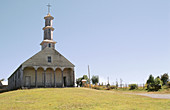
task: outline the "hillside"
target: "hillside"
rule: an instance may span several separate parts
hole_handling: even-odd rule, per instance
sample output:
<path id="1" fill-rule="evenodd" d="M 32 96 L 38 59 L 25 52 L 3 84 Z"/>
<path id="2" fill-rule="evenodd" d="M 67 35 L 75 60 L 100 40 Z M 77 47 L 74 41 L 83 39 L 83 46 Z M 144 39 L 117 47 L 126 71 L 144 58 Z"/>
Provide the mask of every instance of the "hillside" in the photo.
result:
<path id="1" fill-rule="evenodd" d="M 126 94 L 125 94 L 118 92 L 101 91 L 88 89 L 80 88 L 42 88 L 40 89 L 36 89 L 20 90 L 3 93 L 0 94 L 0 110 L 46 110 L 67 109 L 121 109 L 128 110 L 135 109 L 139 110 L 143 109 L 147 110 L 165 110 L 170 109 L 170 100 L 168 99 L 155 99 L 147 97 L 134 95 Z"/>

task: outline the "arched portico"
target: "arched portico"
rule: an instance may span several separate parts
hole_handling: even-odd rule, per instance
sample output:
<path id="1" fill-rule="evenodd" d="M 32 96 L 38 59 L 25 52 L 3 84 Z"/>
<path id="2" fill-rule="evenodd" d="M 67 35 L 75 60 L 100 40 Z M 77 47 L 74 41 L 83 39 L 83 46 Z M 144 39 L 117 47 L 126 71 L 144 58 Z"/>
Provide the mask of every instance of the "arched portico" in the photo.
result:
<path id="1" fill-rule="evenodd" d="M 35 88 L 35 71 L 34 67 L 28 66 L 30 67 L 25 67 L 23 71 L 23 82 L 22 82 L 24 86 L 24 87 L 28 87 L 29 88 L 34 86 Z"/>
<path id="2" fill-rule="evenodd" d="M 69 87 L 74 86 L 74 70 L 71 68 L 64 68 L 63 73 L 63 83 L 64 87 Z"/>
<path id="3" fill-rule="evenodd" d="M 26 66 L 22 68 L 23 72 L 23 79 L 24 85 L 22 86 L 27 87 L 67 87 L 74 86 L 74 68 L 64 67 L 52 67 L 36 66 Z"/>

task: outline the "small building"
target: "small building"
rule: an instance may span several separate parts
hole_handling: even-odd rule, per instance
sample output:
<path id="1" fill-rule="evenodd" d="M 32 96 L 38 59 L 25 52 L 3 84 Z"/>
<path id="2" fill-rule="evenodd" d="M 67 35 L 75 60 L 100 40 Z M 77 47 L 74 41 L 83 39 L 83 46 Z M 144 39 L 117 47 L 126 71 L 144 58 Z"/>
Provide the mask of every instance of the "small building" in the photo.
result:
<path id="1" fill-rule="evenodd" d="M 54 17 L 49 14 L 51 13 L 49 13 L 44 17 L 45 21 L 45 27 L 43 28 L 44 34 L 43 40 L 40 45 L 41 45 L 41 51 L 34 55 L 19 66 L 11 75 L 8 79 L 8 89 L 27 88 L 47 87 L 73 87 L 75 83 L 75 77 L 74 68 L 75 66 L 68 60 L 55 49 L 55 45 L 56 43 L 57 42 L 53 41 L 53 33 L 54 29 L 52 25 L 52 20 L 53 22 Z"/>
<path id="2" fill-rule="evenodd" d="M 80 82 L 82 82 L 82 86 L 84 87 L 87 81 L 88 80 L 84 79 Z"/>
<path id="3" fill-rule="evenodd" d="M 6 81 L 0 81 L 0 89 L 6 89 L 8 85 L 8 82 Z"/>

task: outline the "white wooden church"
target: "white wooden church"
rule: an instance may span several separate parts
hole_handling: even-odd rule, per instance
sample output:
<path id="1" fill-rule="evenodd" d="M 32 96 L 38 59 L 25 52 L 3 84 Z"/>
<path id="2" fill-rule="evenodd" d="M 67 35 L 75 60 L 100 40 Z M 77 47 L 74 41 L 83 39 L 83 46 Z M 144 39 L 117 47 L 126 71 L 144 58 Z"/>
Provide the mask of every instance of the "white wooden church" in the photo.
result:
<path id="1" fill-rule="evenodd" d="M 8 79 L 8 88 L 11 89 L 24 88 L 24 87 L 28 88 L 47 87 L 73 87 L 75 83 L 75 77 L 74 68 L 75 66 L 68 60 L 56 50 L 55 51 L 55 46 L 56 42 L 54 41 L 53 40 L 53 33 L 54 29 L 52 26 L 52 20 L 54 19 L 53 15 L 52 17 L 48 11 L 48 14 L 44 17 L 45 21 L 45 27 L 43 28 L 44 34 L 44 38 L 40 45 L 41 45 L 41 51 L 34 55 L 19 66 L 12 74 Z"/>

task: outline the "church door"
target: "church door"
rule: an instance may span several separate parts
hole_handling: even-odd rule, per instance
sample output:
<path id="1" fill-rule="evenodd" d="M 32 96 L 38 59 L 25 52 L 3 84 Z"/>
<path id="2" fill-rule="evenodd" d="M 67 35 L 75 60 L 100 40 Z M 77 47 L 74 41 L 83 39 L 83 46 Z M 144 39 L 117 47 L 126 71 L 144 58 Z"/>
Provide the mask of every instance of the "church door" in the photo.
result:
<path id="1" fill-rule="evenodd" d="M 26 87 L 30 87 L 31 85 L 31 76 L 25 76 L 25 85 Z"/>
<path id="2" fill-rule="evenodd" d="M 64 85 L 64 87 L 68 86 L 66 84 L 66 77 L 63 77 Z"/>

